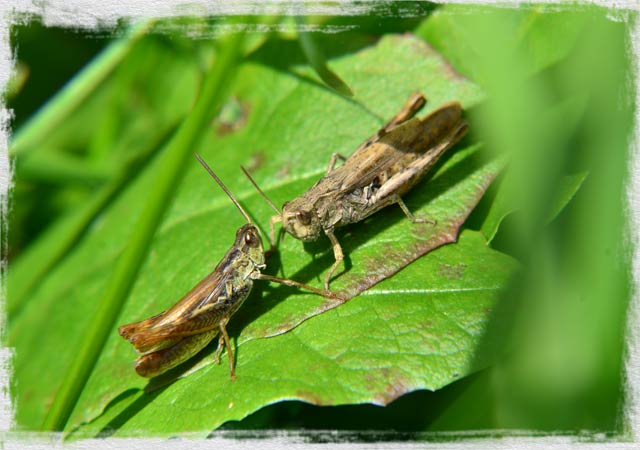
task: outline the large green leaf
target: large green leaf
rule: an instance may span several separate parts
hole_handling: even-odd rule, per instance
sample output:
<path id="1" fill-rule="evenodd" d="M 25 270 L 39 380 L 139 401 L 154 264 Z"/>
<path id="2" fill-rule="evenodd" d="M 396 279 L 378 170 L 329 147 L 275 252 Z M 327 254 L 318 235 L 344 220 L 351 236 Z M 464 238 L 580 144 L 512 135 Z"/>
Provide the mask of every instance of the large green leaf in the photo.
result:
<path id="1" fill-rule="evenodd" d="M 132 376 L 112 377 L 113 390 L 120 395 L 109 404 L 105 414 L 90 424 L 77 430 L 79 435 L 134 435 L 140 432 L 164 435 L 197 430 L 203 435 L 226 421 L 241 419 L 258 408 L 282 400 L 297 399 L 320 405 L 367 402 L 384 405 L 409 391 L 417 389 L 437 389 L 486 366 L 493 360 L 501 342 L 482 342 L 487 322 L 502 286 L 515 266 L 510 258 L 488 248 L 479 232 L 465 231 L 456 245 L 444 246 L 405 268 L 397 276 L 388 279 L 338 308 L 314 318 L 290 332 L 271 338 L 239 340 L 237 381 L 229 381 L 227 364 L 213 365 L 210 347 L 192 374 L 169 385 L 144 393 L 145 382 Z M 259 296 L 251 296 L 250 303 L 261 303 Z M 115 356 L 121 349 L 114 349 L 114 362 L 120 365 Z"/>
<path id="2" fill-rule="evenodd" d="M 489 359 L 474 357 L 495 297 L 514 265 L 509 258 L 487 249 L 483 238 L 471 232 L 464 245 L 446 246 L 405 270 L 406 276 L 385 281 L 391 284 L 350 301 L 331 312 L 300 323 L 337 304 L 287 288 L 265 289 L 263 301 L 258 288 L 228 328 L 237 341 L 238 382 L 230 384 L 226 365 L 214 366 L 205 358 L 204 369 L 152 393 L 129 396 L 147 384 L 132 371 L 133 349 L 113 330 L 66 430 L 99 417 L 109 403 L 108 414 L 85 431 L 91 432 L 107 419 L 115 426 L 123 425 L 123 433 L 209 430 L 226 421 L 243 417 L 260 407 L 280 399 L 297 398 L 319 403 L 387 402 L 412 389 L 436 389 L 487 364 Z M 237 169 L 240 164 L 252 167 L 259 183 L 279 202 L 300 194 L 322 174 L 332 151 L 349 152 L 397 111 L 411 92 L 421 90 L 429 97 L 428 110 L 455 98 L 468 108 L 483 98 L 478 88 L 450 70 L 440 56 L 422 42 L 411 37 L 389 36 L 369 48 L 333 59 L 332 66 L 357 94 L 354 102 L 323 89 L 306 66 L 272 67 L 264 62 L 278 59 L 278 44 L 261 47 L 242 67 L 234 90 L 241 112 L 236 131 L 221 137 L 209 132 L 199 150 L 260 223 L 266 223 L 271 212 Z M 75 345 L 91 325 L 96 305 L 135 220 L 153 186 L 154 162 L 138 175 L 93 224 L 69 254 L 40 283 L 18 317 L 10 323 L 9 341 L 16 348 L 14 392 L 17 399 L 18 423 L 27 428 L 38 427 L 73 357 Z M 437 219 L 437 226 L 412 225 L 398 208 L 390 208 L 337 234 L 352 262 L 331 286 L 352 296 L 393 273 L 431 249 L 455 239 L 458 229 L 499 169 L 500 163 L 483 161 L 479 145 L 463 142 L 437 169 L 432 180 L 423 183 L 405 199 L 414 213 Z M 243 219 L 194 160 L 152 244 L 152 248 L 118 323 L 142 319 L 171 305 L 218 262 Z M 333 259 L 327 240 L 306 247 L 289 237 L 281 245 L 280 261 L 270 259 L 270 274 L 279 270 L 297 280 L 318 284 Z M 211 401 L 224 406 L 225 414 L 211 414 Z M 367 348 L 358 349 L 356 337 L 368 340 Z M 237 393 L 230 401 L 219 403 L 229 391 Z M 161 405 L 165 401 L 174 405 L 170 410 Z M 324 357 L 316 350 L 320 345 L 326 353 Z M 379 302 L 391 309 L 376 309 Z M 326 374 L 313 382 L 313 374 Z M 163 418 L 175 425 L 169 430 Z M 417 336 L 425 337 L 419 348 Z M 441 320 L 432 317 L 436 309 Z"/>

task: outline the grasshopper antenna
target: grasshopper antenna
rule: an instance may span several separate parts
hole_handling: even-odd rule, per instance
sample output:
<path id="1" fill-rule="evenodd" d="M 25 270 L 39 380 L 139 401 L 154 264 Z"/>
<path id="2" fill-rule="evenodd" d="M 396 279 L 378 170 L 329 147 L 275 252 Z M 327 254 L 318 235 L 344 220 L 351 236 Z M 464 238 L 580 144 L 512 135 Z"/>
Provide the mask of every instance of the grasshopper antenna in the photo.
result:
<path id="1" fill-rule="evenodd" d="M 213 171 L 209 166 L 201 157 L 197 152 L 193 152 L 195 156 L 204 168 L 219 185 L 222 189 L 232 201 L 246 219 L 248 223 L 253 223 L 250 217 L 235 198 L 224 184 Z"/>
<path id="2" fill-rule="evenodd" d="M 267 196 L 257 184 L 246 169 L 242 166 L 240 166 L 242 170 L 246 176 L 260 194 L 274 210 L 277 214 L 277 215 L 281 216 L 281 212 L 268 196 Z"/>

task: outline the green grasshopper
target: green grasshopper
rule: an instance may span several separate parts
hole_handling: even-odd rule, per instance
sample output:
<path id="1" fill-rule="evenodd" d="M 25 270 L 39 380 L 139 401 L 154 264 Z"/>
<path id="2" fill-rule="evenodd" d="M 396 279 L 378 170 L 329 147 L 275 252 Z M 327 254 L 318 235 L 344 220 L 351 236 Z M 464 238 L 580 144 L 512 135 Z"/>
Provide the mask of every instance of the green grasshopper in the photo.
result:
<path id="1" fill-rule="evenodd" d="M 337 153 L 333 154 L 324 177 L 298 198 L 285 203 L 281 212 L 243 168 L 251 182 L 277 213 L 270 221 L 270 237 L 272 248 L 276 245 L 274 224 L 282 221 L 284 230 L 301 241 L 314 241 L 324 234 L 331 240 L 335 261 L 324 279 L 324 287 L 328 291 L 331 277 L 344 258 L 342 248 L 334 233 L 336 228 L 363 220 L 386 206 L 397 203 L 413 223 L 435 222 L 422 218 L 416 218 L 407 207 L 401 197 L 420 181 L 444 153 L 462 138 L 468 130 L 467 124 L 462 118 L 462 108 L 458 102 L 447 103 L 422 119 L 414 117 L 426 102 L 423 94 L 415 93 L 408 100 L 402 110 L 374 135 L 358 147 L 350 157 L 346 158 Z M 344 164 L 336 168 L 337 159 L 343 160 Z"/>
<path id="2" fill-rule="evenodd" d="M 145 320 L 121 326 L 118 330 L 119 334 L 130 342 L 140 355 L 136 360 L 135 371 L 143 377 L 155 377 L 193 357 L 219 334 L 218 345 L 214 355 L 214 361 L 220 364 L 220 355 L 224 346 L 229 356 L 231 380 L 235 380 L 235 361 L 226 326 L 233 314 L 240 308 L 252 289 L 254 280 L 271 281 L 308 290 L 327 297 L 336 298 L 334 294 L 290 280 L 263 274 L 259 272 L 266 267 L 262 240 L 258 228 L 252 222 L 250 217 L 222 182 L 200 156 L 196 154 L 198 160 L 229 197 L 248 222 L 237 230 L 234 243 L 211 273 L 204 278 L 170 309 Z"/>

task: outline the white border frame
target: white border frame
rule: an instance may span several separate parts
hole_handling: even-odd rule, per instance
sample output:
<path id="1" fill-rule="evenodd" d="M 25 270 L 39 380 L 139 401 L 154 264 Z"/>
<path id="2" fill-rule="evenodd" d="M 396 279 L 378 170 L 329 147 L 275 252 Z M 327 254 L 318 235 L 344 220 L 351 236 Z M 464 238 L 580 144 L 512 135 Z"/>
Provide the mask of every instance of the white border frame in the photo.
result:
<path id="1" fill-rule="evenodd" d="M 119 18 L 126 17 L 134 20 L 149 17 L 168 17 L 187 13 L 201 15 L 289 13 L 294 14 L 361 15 L 373 9 L 379 0 L 344 1 L 331 3 L 319 0 L 169 0 L 39 0 L 1 0 L 0 7 L 0 91 L 4 91 L 15 63 L 10 46 L 9 28 L 19 20 L 28 20 L 29 16 L 39 16 L 45 26 L 66 26 L 78 29 L 106 28 L 115 26 Z M 593 443 L 593 437 L 547 435 L 539 437 L 528 437 L 525 432 L 491 430 L 492 435 L 507 437 L 485 438 L 477 437 L 488 432 L 478 432 L 441 434 L 453 441 L 445 442 L 328 444 L 330 447 L 347 445 L 350 449 L 371 448 L 430 448 L 447 449 L 506 448 L 557 449 L 594 447 L 608 449 L 636 449 L 640 443 L 640 300 L 638 295 L 640 283 L 640 165 L 640 129 L 638 125 L 640 106 L 640 85 L 636 90 L 636 117 L 633 143 L 630 180 L 627 199 L 632 222 L 631 241 L 635 245 L 633 257 L 633 291 L 627 316 L 627 340 L 626 359 L 624 368 L 627 386 L 627 396 L 624 416 L 631 442 L 612 442 L 603 437 L 602 441 Z M 301 436 L 275 431 L 269 437 L 256 441 L 251 439 L 238 441 L 220 436 L 205 440 L 177 439 L 93 439 L 64 444 L 64 448 L 93 450 L 114 448 L 141 449 L 210 449 L 244 448 L 258 444 L 267 449 L 327 448 L 327 444 L 305 444 Z M 41 434 L 23 434 L 8 432 L 14 422 L 9 392 L 11 349 L 0 348 L 0 441 L 6 449 L 19 448 L 23 449 L 40 448 L 44 445 L 53 448 L 63 448 L 60 436 L 47 437 Z M 3 219 L 8 212 L 7 201 L 12 184 L 12 170 L 8 158 L 11 112 L 1 103 L 0 108 L 0 213 Z M 640 3 L 632 0 L 582 0 L 583 4 L 597 4 L 608 7 L 615 19 L 620 9 L 640 10 Z M 635 62 L 635 82 L 640 73 L 640 23 L 636 23 L 630 39 Z M 464 0 L 458 3 L 510 6 L 531 2 L 513 1 Z M 6 290 L 4 283 L 6 262 L 3 258 L 0 262 L 0 305 L 4 305 Z M 0 252 L 6 249 L 6 220 L 0 222 Z M 4 310 L 0 307 L 0 330 L 4 331 Z M 534 3 L 562 4 L 560 0 L 534 1 Z"/>

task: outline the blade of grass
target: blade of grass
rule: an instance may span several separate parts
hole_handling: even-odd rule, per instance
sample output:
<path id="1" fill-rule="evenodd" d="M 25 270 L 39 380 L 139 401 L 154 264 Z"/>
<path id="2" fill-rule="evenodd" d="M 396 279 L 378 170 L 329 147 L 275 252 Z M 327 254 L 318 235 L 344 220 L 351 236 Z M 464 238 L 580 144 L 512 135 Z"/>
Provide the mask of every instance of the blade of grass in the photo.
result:
<path id="1" fill-rule="evenodd" d="M 112 43 L 106 51 L 102 52 L 99 57 L 84 69 L 69 83 L 53 99 L 37 112 L 33 118 L 16 132 L 9 148 L 9 157 L 25 154 L 37 148 L 39 143 L 43 141 L 48 135 L 98 87 L 105 78 L 109 76 L 125 57 L 142 36 L 144 36 L 155 23 L 155 20 L 146 20 L 136 24 L 128 35 Z"/>
<path id="2" fill-rule="evenodd" d="M 353 97 L 354 93 L 348 85 L 334 72 L 327 66 L 325 57 L 313 40 L 310 33 L 302 31 L 297 33 L 302 50 L 310 65 L 314 69 L 318 75 L 328 86 L 342 95 L 349 97 Z M 304 19 L 299 16 L 294 17 L 297 28 L 303 28 L 305 24 Z"/>
<path id="3" fill-rule="evenodd" d="M 42 425 L 42 430 L 47 431 L 63 430 L 66 423 L 91 373 L 108 334 L 112 332 L 115 321 L 137 276 L 138 271 L 146 257 L 153 235 L 161 220 L 171 197 L 183 174 L 186 163 L 198 139 L 221 103 L 235 73 L 235 68 L 243 36 L 241 32 L 230 36 L 223 41 L 213 67 L 206 77 L 198 100 L 192 112 L 166 147 L 158 168 L 156 189 L 152 194 L 132 234 L 128 245 L 119 259 L 100 304 L 95 323 L 87 333 L 87 337 L 82 343 L 76 358 L 67 373 L 48 413 Z"/>

